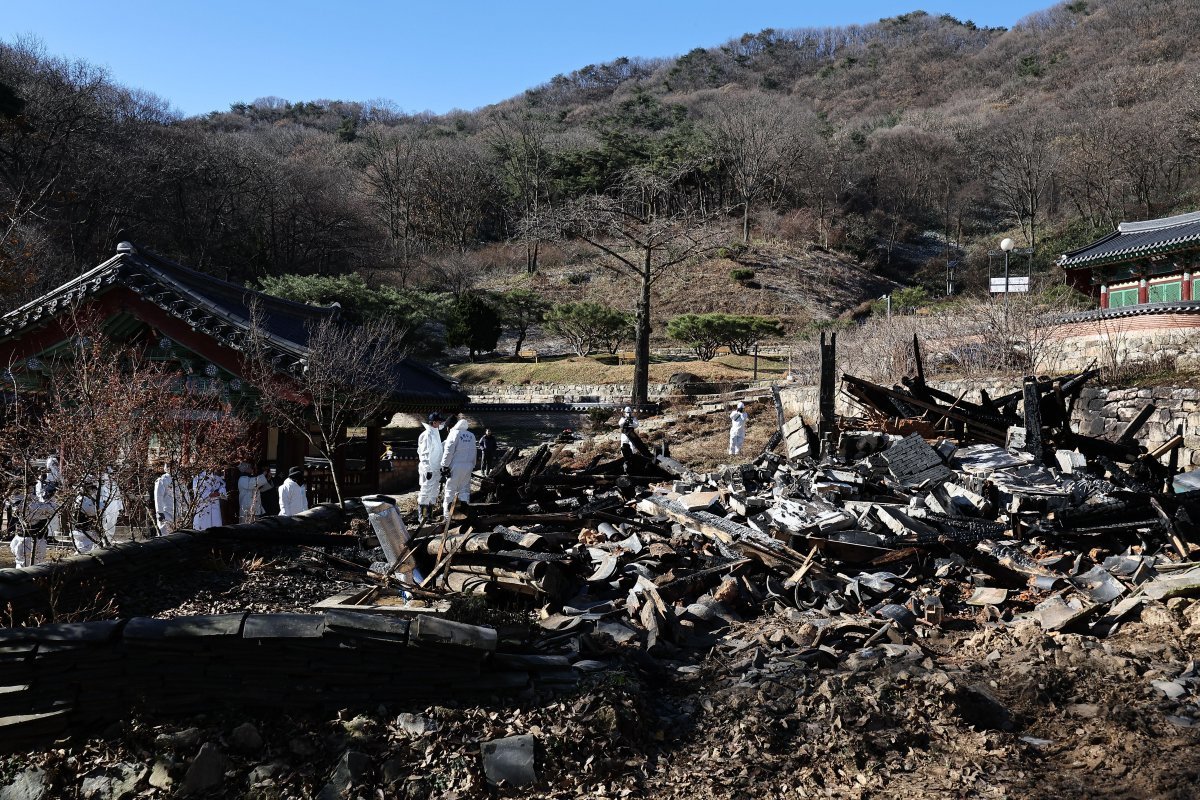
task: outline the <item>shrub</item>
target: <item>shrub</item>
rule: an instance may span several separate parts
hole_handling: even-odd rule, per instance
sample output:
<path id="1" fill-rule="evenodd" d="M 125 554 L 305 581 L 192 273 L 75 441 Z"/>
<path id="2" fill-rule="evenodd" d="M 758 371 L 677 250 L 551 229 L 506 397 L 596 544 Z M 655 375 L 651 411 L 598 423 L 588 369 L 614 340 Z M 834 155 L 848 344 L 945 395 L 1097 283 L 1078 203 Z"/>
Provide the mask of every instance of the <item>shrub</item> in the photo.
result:
<path id="1" fill-rule="evenodd" d="M 745 268 L 736 268 L 731 270 L 729 274 L 732 279 L 738 281 L 747 281 L 754 278 L 756 273 L 753 269 Z"/>
<path id="2" fill-rule="evenodd" d="M 670 337 L 687 345 L 699 359 L 706 361 L 711 360 L 720 346 L 728 346 L 733 353 L 745 355 L 762 338 L 781 336 L 783 332 L 781 323 L 777 319 L 757 316 L 713 313 L 709 314 L 683 314 L 668 321 L 667 332 Z"/>
<path id="3" fill-rule="evenodd" d="M 598 346 L 602 346 L 613 355 L 619 350 L 621 343 L 631 338 L 633 331 L 633 320 L 630 314 L 597 303 L 585 302 L 556 304 L 545 316 L 546 327 L 552 332 L 566 338 L 579 356 L 589 355 Z"/>
<path id="4" fill-rule="evenodd" d="M 501 330 L 500 316 L 495 307 L 495 299 L 480 293 L 468 293 L 461 296 L 455 304 L 447 328 L 447 343 L 452 347 L 467 346 L 472 362 L 480 352 L 489 352 L 495 349 Z"/>

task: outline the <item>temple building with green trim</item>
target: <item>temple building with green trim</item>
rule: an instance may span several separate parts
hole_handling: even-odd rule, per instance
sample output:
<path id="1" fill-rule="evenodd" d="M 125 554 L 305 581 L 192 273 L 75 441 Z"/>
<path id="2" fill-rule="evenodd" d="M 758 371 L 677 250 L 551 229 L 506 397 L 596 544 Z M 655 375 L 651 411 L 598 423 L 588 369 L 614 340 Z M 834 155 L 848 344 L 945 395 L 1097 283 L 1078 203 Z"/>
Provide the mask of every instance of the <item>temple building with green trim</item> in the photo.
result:
<path id="1" fill-rule="evenodd" d="M 1097 299 L 1100 310 L 1133 313 L 1200 311 L 1200 240 L 1200 211 L 1165 218 L 1120 224 L 1116 231 L 1079 249 L 1063 254 L 1057 263 L 1065 270 L 1072 285 Z"/>

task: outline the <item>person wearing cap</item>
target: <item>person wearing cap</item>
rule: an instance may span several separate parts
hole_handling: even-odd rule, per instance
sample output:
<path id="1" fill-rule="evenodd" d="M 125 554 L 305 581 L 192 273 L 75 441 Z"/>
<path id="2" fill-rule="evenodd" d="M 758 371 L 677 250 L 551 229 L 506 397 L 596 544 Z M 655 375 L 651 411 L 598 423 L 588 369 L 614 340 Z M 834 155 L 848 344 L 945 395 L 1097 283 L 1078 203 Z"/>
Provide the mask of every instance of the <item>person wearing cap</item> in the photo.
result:
<path id="1" fill-rule="evenodd" d="M 460 416 L 448 435 L 441 461 L 441 474 L 447 479 L 443 496 L 443 512 L 446 519 L 450 518 L 451 510 L 456 500 L 461 506 L 470 502 L 471 475 L 476 465 L 477 451 L 477 443 L 475 435 L 469 430 L 467 420 Z"/>
<path id="2" fill-rule="evenodd" d="M 293 516 L 308 509 L 309 505 L 305 485 L 305 476 L 303 468 L 299 466 L 294 466 L 289 469 L 288 476 L 279 487 L 279 494 L 280 516 Z"/>
<path id="3" fill-rule="evenodd" d="M 739 455 L 744 442 L 748 417 L 745 411 L 745 406 L 743 402 L 738 402 L 736 409 L 730 413 L 731 425 L 729 436 L 729 444 L 728 453 L 731 455 Z"/>
<path id="4" fill-rule="evenodd" d="M 441 463 L 443 452 L 443 443 L 440 430 L 444 421 L 441 415 L 435 412 L 430 414 L 417 443 L 419 488 L 418 497 L 418 525 L 431 522 L 441 486 Z"/>
<path id="5" fill-rule="evenodd" d="M 202 470 L 193 478 L 192 489 L 196 504 L 192 522 L 193 529 L 199 531 L 223 525 L 220 501 L 227 498 L 227 487 L 223 476 L 217 470 Z"/>
<path id="6" fill-rule="evenodd" d="M 479 439 L 478 444 L 480 452 L 480 457 L 482 469 L 485 474 L 490 473 L 492 467 L 495 461 L 495 456 L 498 448 L 495 437 L 490 429 L 485 429 L 484 433 Z"/>
<path id="7" fill-rule="evenodd" d="M 634 455 L 635 451 L 629 434 L 638 427 L 638 422 L 634 413 L 630 405 L 623 408 L 623 415 L 619 421 L 618 426 L 620 433 L 620 444 L 622 453 L 626 460 L 626 467 L 629 461 Z"/>
<path id="8" fill-rule="evenodd" d="M 256 476 L 253 465 L 248 462 L 240 462 L 239 467 L 240 476 L 238 481 L 239 503 L 239 522 L 244 523 L 252 522 L 263 515 L 262 493 L 272 486 L 264 471 L 259 471 Z"/>

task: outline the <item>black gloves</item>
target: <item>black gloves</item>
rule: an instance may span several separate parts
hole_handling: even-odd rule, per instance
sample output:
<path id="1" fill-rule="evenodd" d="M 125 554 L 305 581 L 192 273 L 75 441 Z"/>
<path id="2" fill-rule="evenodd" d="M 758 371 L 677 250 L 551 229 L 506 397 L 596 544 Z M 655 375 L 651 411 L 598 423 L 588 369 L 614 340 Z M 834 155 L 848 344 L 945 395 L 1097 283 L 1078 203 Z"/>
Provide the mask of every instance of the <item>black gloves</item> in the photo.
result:
<path id="1" fill-rule="evenodd" d="M 441 474 L 443 478 L 449 478 L 451 474 L 451 471 L 450 467 L 441 467 Z"/>
<path id="2" fill-rule="evenodd" d="M 430 471 L 426 473 L 425 480 L 431 480 L 433 477 L 434 472 Z"/>

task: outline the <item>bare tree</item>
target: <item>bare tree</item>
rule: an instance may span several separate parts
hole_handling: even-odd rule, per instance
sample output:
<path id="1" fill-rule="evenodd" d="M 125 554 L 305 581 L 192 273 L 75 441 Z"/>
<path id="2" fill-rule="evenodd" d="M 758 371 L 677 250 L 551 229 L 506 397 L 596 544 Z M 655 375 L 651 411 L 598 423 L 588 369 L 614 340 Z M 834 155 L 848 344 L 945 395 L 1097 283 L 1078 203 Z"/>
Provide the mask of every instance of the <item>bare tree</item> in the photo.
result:
<path id="1" fill-rule="evenodd" d="M 994 120 L 993 130 L 982 138 L 980 152 L 991 190 L 1001 207 L 1021 229 L 1029 246 L 1036 249 L 1038 227 L 1046 212 L 1045 205 L 1058 166 L 1054 144 L 1054 132 L 1046 120 L 1034 116 L 1029 109 L 1010 111 L 1012 119 Z"/>
<path id="2" fill-rule="evenodd" d="M 407 355 L 407 330 L 388 318 L 375 319 L 358 326 L 349 325 L 331 317 L 308 327 L 308 352 L 290 374 L 281 374 L 263 322 L 261 307 L 251 308 L 251 326 L 246 338 L 245 359 L 249 379 L 259 392 L 262 412 L 275 423 L 304 437 L 310 445 L 333 465 L 345 443 L 346 427 L 371 421 L 379 417 L 396 387 L 396 368 Z M 338 501 L 345 499 L 336 469 L 330 469 Z"/>
<path id="3" fill-rule="evenodd" d="M 535 233 L 541 229 L 538 219 L 551 210 L 555 199 L 553 174 L 554 156 L 559 146 L 546 120 L 530 113 L 514 114 L 496 113 L 490 119 L 489 138 L 498 158 L 505 192 L 518 207 L 522 219 L 527 219 L 531 223 L 517 227 L 524 240 L 526 252 L 526 271 L 531 274 L 537 271 L 541 240 Z"/>
<path id="4" fill-rule="evenodd" d="M 153 520 L 153 509 L 137 506 L 150 495 L 158 467 L 170 461 L 176 483 L 186 488 L 201 471 L 216 471 L 249 453 L 248 421 L 233 408 L 226 388 L 218 379 L 188 371 L 167 353 L 154 351 L 147 341 L 119 342 L 105 334 L 102 316 L 87 309 L 71 313 L 63 324 L 67 342 L 50 355 L 10 366 L 5 375 L 13 397 L 0 438 L 0 448 L 10 464 L 21 469 L 24 486 L 29 486 L 29 467 L 52 455 L 58 458 L 59 485 L 55 496 L 65 531 L 74 528 L 80 503 L 86 497 L 99 519 L 116 495 L 103 487 L 106 481 L 119 487 L 127 516 Z M 175 515 L 188 528 L 201 499 L 182 490 Z M 83 532 L 99 544 L 99 528 Z"/>
<path id="5" fill-rule="evenodd" d="M 671 180 L 640 173 L 628 176 L 613 195 L 588 195 L 565 207 L 556 217 L 559 228 L 564 234 L 582 239 L 602 254 L 602 266 L 617 274 L 634 278 L 640 287 L 636 304 L 635 349 L 636 354 L 632 399 L 633 403 L 646 403 L 648 398 L 651 322 L 651 293 L 654 286 L 664 275 L 717 248 L 725 236 L 712 215 L 693 211 L 681 203 Z"/>
<path id="6" fill-rule="evenodd" d="M 713 135 L 721 159 L 731 178 L 742 205 L 742 242 L 749 242 L 749 222 L 751 205 L 775 192 L 785 183 L 792 168 L 801 151 L 791 144 L 796 135 L 798 121 L 788 105 L 777 98 L 760 93 L 747 93 L 719 99 L 713 126 Z"/>
<path id="7" fill-rule="evenodd" d="M 419 173 L 422 161 L 422 151 L 419 130 L 413 127 L 392 131 L 373 126 L 361 137 L 364 142 L 360 157 L 360 165 L 369 200 L 377 218 L 382 222 L 387 233 L 389 251 L 393 266 L 398 272 L 402 286 L 406 285 L 416 252 L 418 239 L 417 224 L 419 213 Z"/>

